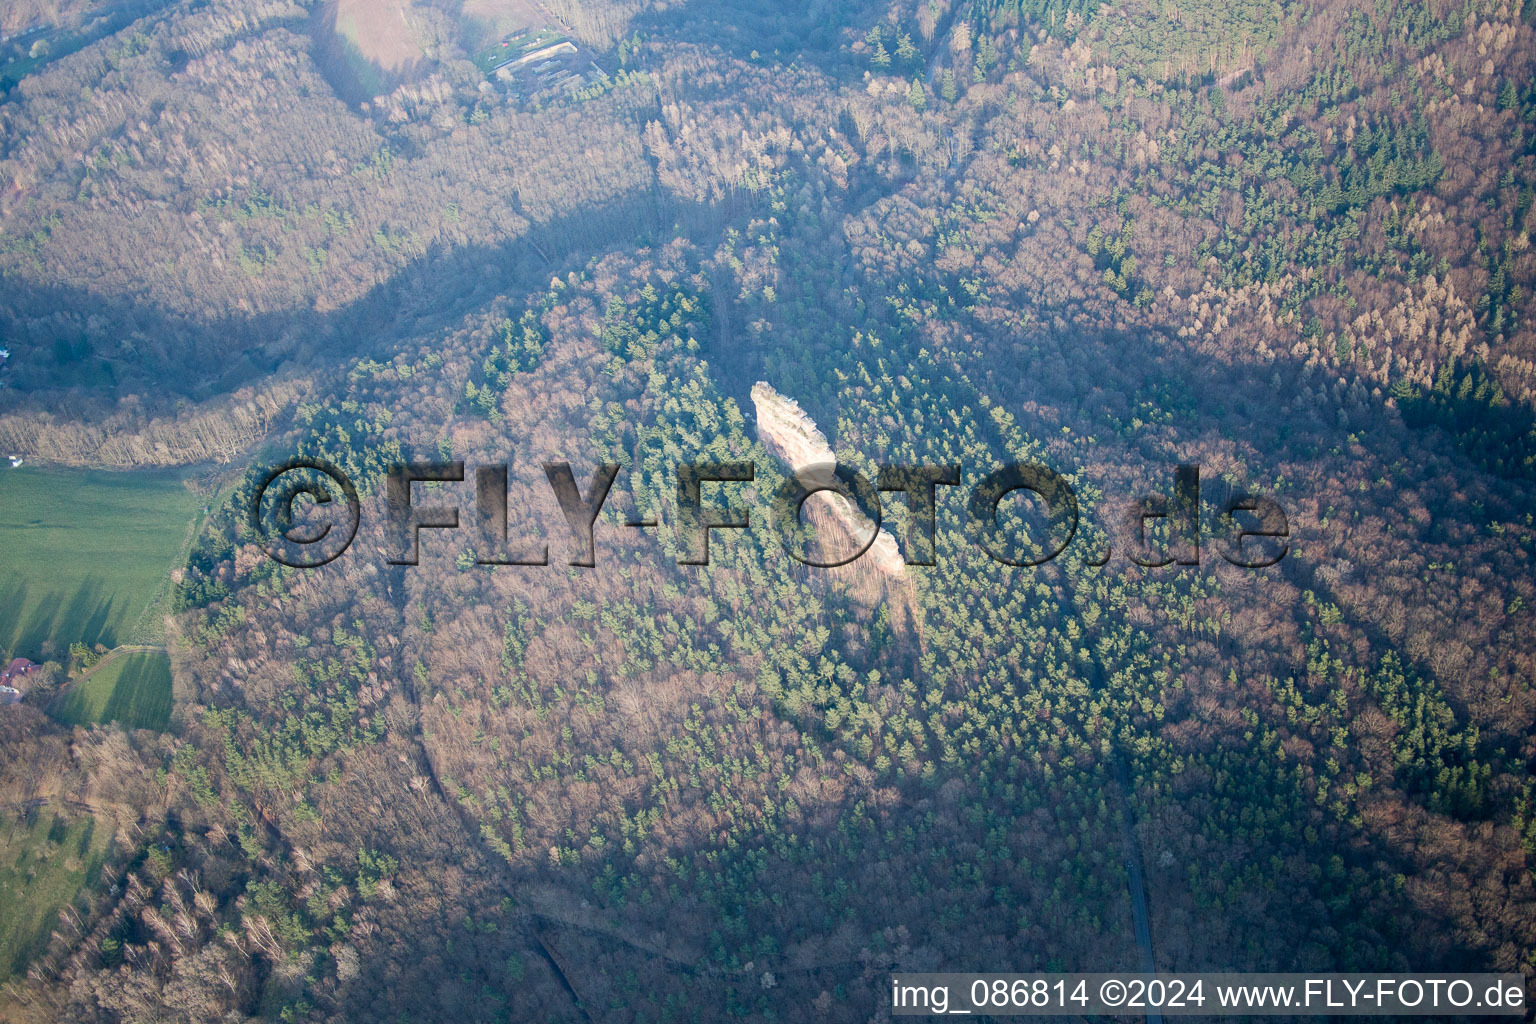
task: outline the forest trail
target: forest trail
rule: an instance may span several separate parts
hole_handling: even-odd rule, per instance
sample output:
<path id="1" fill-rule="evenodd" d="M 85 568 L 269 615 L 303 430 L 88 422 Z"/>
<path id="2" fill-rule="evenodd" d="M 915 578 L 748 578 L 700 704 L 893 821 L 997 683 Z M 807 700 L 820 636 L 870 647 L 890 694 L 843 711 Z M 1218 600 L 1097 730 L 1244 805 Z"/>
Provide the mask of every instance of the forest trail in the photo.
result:
<path id="1" fill-rule="evenodd" d="M 1155 960 L 1150 929 L 1150 923 L 1144 881 L 1141 850 L 1135 834 L 1130 804 L 1131 782 L 1124 758 L 1120 757 L 1116 764 L 1116 774 L 1120 798 L 1120 819 L 1122 824 L 1124 852 L 1131 898 L 1135 936 L 1140 953 L 1142 972 L 1149 975 L 1155 973 Z M 1150 1012 L 1146 1016 L 1147 1024 L 1162 1024 L 1161 1014 Z"/>

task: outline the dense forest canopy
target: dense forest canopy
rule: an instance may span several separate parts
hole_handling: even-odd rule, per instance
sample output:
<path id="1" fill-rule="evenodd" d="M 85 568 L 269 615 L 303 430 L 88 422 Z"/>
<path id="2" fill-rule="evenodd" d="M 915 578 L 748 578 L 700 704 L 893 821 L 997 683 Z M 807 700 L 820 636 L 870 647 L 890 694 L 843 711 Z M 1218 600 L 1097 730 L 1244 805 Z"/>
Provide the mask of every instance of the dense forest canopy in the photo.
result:
<path id="1" fill-rule="evenodd" d="M 164 729 L 64 718 L 122 654 L 72 638 L 3 653 L 41 662 L 21 703 L 0 709 L 0 879 L 37 911 L 14 933 L 0 912 L 0 1019 L 22 1021 L 879 1020 L 891 971 L 1097 971 L 1140 965 L 1132 875 L 1141 876 L 1158 970 L 1536 971 L 1536 519 L 1536 73 L 1536 0 L 895 0 L 889 3 L 598 0 L 309 3 L 17 4 L 0 19 L 0 453 L 55 467 L 184 472 L 202 499 L 134 654 L 168 657 L 173 699 Z M 679 463 L 751 461 L 756 477 L 709 493 L 762 517 L 790 469 L 760 436 L 749 390 L 759 379 L 800 403 L 847 466 L 961 466 L 963 486 L 938 488 L 933 565 L 803 567 L 766 527 L 714 533 L 709 566 L 684 564 L 675 526 Z M 340 466 L 363 494 L 357 540 L 324 568 L 287 569 L 264 554 L 244 512 L 265 467 L 297 455 Z M 1071 483 L 1082 513 L 1071 548 L 1044 566 L 1007 567 L 977 546 L 964 499 L 1003 463 L 1042 463 Z M 394 464 L 463 461 L 467 480 L 416 486 L 417 498 L 463 509 L 460 530 L 422 530 L 420 565 L 389 565 L 385 477 Z M 1135 501 L 1175 493 L 1175 466 L 1200 465 L 1199 564 L 1138 565 Z M 549 547 L 548 565 L 488 565 L 471 522 L 474 466 L 508 466 L 511 546 Z M 1257 570 L 1221 558 L 1218 511 L 1241 494 L 1284 508 L 1286 556 Z M 595 527 L 595 566 L 579 567 L 544 462 L 568 462 L 583 493 L 601 464 L 620 467 Z M 1030 505 L 1010 498 L 997 520 L 1005 532 L 1029 530 Z M 888 494 L 892 537 L 906 538 L 904 503 Z M 1157 551 L 1180 540 L 1164 525 L 1144 538 Z"/>

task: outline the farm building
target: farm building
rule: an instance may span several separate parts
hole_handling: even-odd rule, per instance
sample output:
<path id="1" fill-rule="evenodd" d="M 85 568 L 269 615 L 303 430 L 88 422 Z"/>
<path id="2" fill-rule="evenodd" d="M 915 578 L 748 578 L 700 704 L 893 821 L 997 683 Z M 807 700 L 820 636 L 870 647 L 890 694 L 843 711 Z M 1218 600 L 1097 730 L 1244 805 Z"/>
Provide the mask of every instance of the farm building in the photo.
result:
<path id="1" fill-rule="evenodd" d="M 502 68 L 515 69 L 542 58 L 552 58 L 558 55 L 567 54 L 577 54 L 578 48 L 566 39 L 555 43 L 518 56 L 505 62 L 493 70 L 498 70 Z"/>

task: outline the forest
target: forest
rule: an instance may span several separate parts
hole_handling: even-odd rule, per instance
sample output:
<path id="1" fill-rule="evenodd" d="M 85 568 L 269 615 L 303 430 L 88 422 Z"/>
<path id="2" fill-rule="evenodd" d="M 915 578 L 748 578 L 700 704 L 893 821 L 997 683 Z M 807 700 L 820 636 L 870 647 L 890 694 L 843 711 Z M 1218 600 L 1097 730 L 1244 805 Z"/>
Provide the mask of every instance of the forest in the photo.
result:
<path id="1" fill-rule="evenodd" d="M 22 73 L 0 101 L 0 445 L 31 465 L 189 478 L 151 651 L 116 652 L 155 692 L 105 694 L 95 636 L 0 651 L 42 663 L 20 704 L 0 707 L 0 887 L 0 1006 L 1 1021 L 883 1021 L 892 971 L 1233 971 L 1536 971 L 1536 252 L 1536 0 L 865 0 L 764 5 L 731 0 L 553 0 L 545 6 L 416 4 L 420 57 L 365 99 L 342 87 L 322 4 L 172 0 Z M 962 486 L 937 488 L 932 565 L 811 567 L 788 557 L 766 511 L 793 469 L 763 439 L 751 396 L 759 380 L 800 404 L 846 466 L 963 466 Z M 295 455 L 334 463 L 363 494 L 357 539 L 332 563 L 303 570 L 270 559 L 246 516 L 264 470 Z M 966 500 L 986 472 L 1031 462 L 1062 474 L 1081 511 L 1072 546 L 1042 565 L 1004 565 L 979 545 Z M 508 550 L 549 549 L 544 566 L 496 564 L 474 524 L 475 479 L 416 484 L 415 502 L 459 506 L 461 529 L 421 531 L 419 565 L 391 565 L 387 474 L 404 462 L 507 466 Z M 516 96 L 495 86 L 465 41 L 474 18 L 540 18 L 593 52 L 601 86 Z M 709 486 L 710 507 L 752 509 L 753 528 L 712 531 L 708 565 L 692 564 L 679 531 L 678 466 L 742 461 L 753 479 Z M 1255 569 L 1222 558 L 1220 509 L 1247 495 L 1285 510 L 1285 557 Z M 599 466 L 617 465 L 586 566 L 542 465 L 566 462 L 583 495 Z M 1199 464 L 1201 557 L 1160 564 L 1187 537 L 1134 514 L 1144 495 L 1180 502 L 1175 467 Z M 1039 511 L 1021 494 L 999 503 L 998 535 L 1036 537 Z M 98 23 L 103 5 L 53 3 L 27 17 L 60 28 Z M 906 550 L 908 503 L 888 494 L 885 526 Z M 0 549 L 0 586 L 40 561 Z"/>

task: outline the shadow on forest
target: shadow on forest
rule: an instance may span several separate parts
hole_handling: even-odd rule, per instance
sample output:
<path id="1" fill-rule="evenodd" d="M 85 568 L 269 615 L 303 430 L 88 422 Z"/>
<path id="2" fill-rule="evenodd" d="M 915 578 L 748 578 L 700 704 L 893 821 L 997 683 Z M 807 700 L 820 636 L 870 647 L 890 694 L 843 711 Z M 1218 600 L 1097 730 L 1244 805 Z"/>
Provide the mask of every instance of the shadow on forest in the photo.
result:
<path id="1" fill-rule="evenodd" d="M 1399 395 L 1405 421 L 1416 427 L 1436 426 L 1446 431 L 1472 460 L 1487 472 L 1513 479 L 1536 481 L 1536 416 L 1529 407 L 1507 400 L 1493 377 L 1480 364 L 1446 365 L 1433 388 L 1426 391 L 1408 390 Z"/>
<path id="2" fill-rule="evenodd" d="M 80 286 L 9 281 L 0 286 L 0 329 L 18 352 L 8 369 L 16 392 L 70 389 L 73 393 L 109 397 L 124 392 L 173 393 L 199 401 L 229 391 L 290 366 L 307 369 L 322 362 L 361 354 L 408 333 L 412 323 L 435 325 L 513 287 L 531 287 L 550 269 L 561 269 L 575 255 L 626 243 L 647 244 L 680 226 L 686 234 L 708 233 L 741 209 L 739 196 L 717 206 L 674 200 L 651 187 L 535 225 L 529 235 L 498 245 L 447 249 L 438 245 L 357 300 L 324 314 L 307 306 L 263 313 L 205 317 L 164 308 L 128 295 L 106 295 Z M 744 61 L 787 61 L 811 55 L 833 79 L 852 81 L 863 75 L 842 53 L 841 32 L 857 16 L 873 25 L 881 13 L 833 4 L 762 5 L 733 3 L 689 3 L 673 10 L 636 16 L 630 28 L 645 35 L 662 34 L 721 49 Z M 77 333 L 60 336 L 49 322 L 59 310 L 88 310 L 104 325 L 94 338 Z M 347 42 L 335 33 L 336 5 L 328 2 L 312 15 L 316 34 Z M 127 337 L 143 339 L 130 357 L 98 350 L 100 341 Z M 333 77 L 348 55 L 331 53 L 317 43 L 316 61 Z M 354 103 L 366 89 L 341 82 L 337 90 Z M 409 159 L 414 142 L 401 136 L 396 159 Z M 422 305 L 446 295 L 453 300 L 428 311 Z"/>
<path id="3" fill-rule="evenodd" d="M 565 271 L 576 256 L 624 244 L 647 245 L 670 236 L 674 229 L 705 239 L 728 219 L 767 202 L 734 195 L 719 204 L 693 203 L 664 195 L 654 185 L 534 225 L 528 234 L 497 245 L 448 248 L 438 244 L 362 297 L 325 314 L 306 306 L 261 313 L 205 317 L 164 308 L 128 295 L 106 295 L 81 286 L 8 280 L 0 285 L 0 330 L 18 354 L 9 367 L 13 394 L 68 390 L 73 397 L 111 398 L 123 393 L 172 393 L 199 401 L 228 392 L 290 367 L 302 370 L 377 350 L 418 330 L 430 330 L 505 291 L 538 286 L 551 271 Z M 733 2 L 729 4 L 688 4 L 674 11 L 638 16 L 631 27 L 648 35 L 654 30 L 723 49 L 742 60 L 762 61 L 751 54 L 782 50 L 780 61 L 807 54 L 824 58 L 834 78 L 853 80 L 863 73 L 841 57 L 840 32 L 854 12 L 839 5 L 808 4 L 782 8 Z M 59 310 L 88 310 L 102 326 L 93 337 L 60 331 L 51 323 Z M 130 356 L 99 349 L 102 341 L 127 337 L 139 339 Z M 314 16 L 334 36 L 335 4 L 325 4 Z M 409 160 L 415 143 L 402 136 L 397 160 Z"/>
<path id="4" fill-rule="evenodd" d="M 109 362 L 115 382 L 105 387 L 80 386 L 82 374 L 101 377 L 104 359 L 81 337 L 64 346 L 63 357 L 44 369 L 16 357 L 11 395 L 67 388 L 72 396 L 114 397 L 121 392 L 170 392 L 201 401 L 289 368 L 310 372 L 360 354 L 387 352 L 388 345 L 418 334 L 439 329 L 500 294 L 535 289 L 548 282 L 550 275 L 579 269 L 585 253 L 599 253 L 622 245 L 647 246 L 671 238 L 675 227 L 685 235 L 706 237 L 736 212 L 736 200 L 717 205 L 684 203 L 659 195 L 655 189 L 636 190 L 600 205 L 534 225 L 528 233 L 494 246 L 445 247 L 438 244 L 356 301 L 324 314 L 307 307 L 257 314 L 196 318 L 124 296 L 107 296 L 73 285 L 6 282 L 0 287 L 0 330 L 13 346 L 60 355 L 58 339 L 33 330 L 61 310 L 87 309 L 107 325 L 102 336 L 151 338 L 131 362 Z"/>

